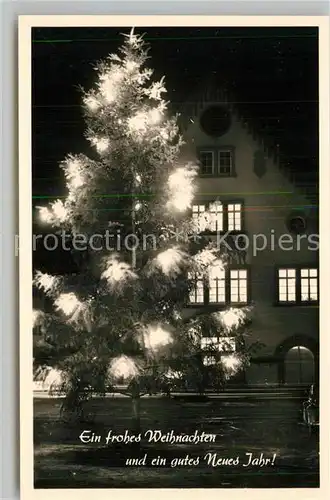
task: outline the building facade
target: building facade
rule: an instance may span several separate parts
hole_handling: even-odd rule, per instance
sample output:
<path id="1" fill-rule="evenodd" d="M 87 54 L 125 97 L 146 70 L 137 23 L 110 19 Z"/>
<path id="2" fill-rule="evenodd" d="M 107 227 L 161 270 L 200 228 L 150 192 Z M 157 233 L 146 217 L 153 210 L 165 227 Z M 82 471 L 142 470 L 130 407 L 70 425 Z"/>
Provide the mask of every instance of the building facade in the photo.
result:
<path id="1" fill-rule="evenodd" d="M 195 289 L 191 295 L 187 314 L 217 310 L 231 305 L 237 307 L 253 303 L 253 318 L 247 333 L 247 343 L 261 342 L 262 346 L 252 358 L 244 379 L 248 385 L 309 384 L 318 378 L 319 313 L 318 228 L 318 207 L 281 167 L 275 150 L 267 150 L 262 138 L 258 137 L 221 92 L 206 94 L 201 100 L 187 106 L 183 113 L 185 117 L 183 132 L 186 143 L 183 154 L 183 159 L 195 161 L 197 155 L 200 165 L 198 191 L 191 215 L 199 219 L 205 210 L 212 213 L 211 223 L 204 229 L 212 239 L 217 238 L 219 243 L 228 242 L 226 246 L 240 249 L 239 256 L 233 252 L 234 257 L 226 271 L 214 270 L 206 287 L 202 280 L 197 279 Z"/>

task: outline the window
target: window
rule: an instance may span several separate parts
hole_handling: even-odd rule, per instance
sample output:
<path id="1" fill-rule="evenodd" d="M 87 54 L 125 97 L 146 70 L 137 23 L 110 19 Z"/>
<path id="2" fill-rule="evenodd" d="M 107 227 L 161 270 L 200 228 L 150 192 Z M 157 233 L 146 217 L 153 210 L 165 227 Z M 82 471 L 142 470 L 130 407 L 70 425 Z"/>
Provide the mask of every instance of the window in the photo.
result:
<path id="1" fill-rule="evenodd" d="M 246 268 L 241 270 L 230 270 L 230 299 L 231 303 L 247 303 L 247 272 Z"/>
<path id="2" fill-rule="evenodd" d="M 214 232 L 221 231 L 223 231 L 223 206 L 221 202 L 216 201 L 216 202 L 210 204 L 209 209 L 210 214 L 209 229 Z"/>
<path id="3" fill-rule="evenodd" d="M 220 150 L 219 152 L 218 165 L 218 171 L 219 175 L 222 175 L 227 176 L 231 175 L 232 167 L 232 151 L 230 150 Z"/>
<path id="4" fill-rule="evenodd" d="M 203 276 L 197 273 L 195 274 L 189 274 L 188 277 L 191 280 L 193 280 L 193 286 L 191 292 L 190 290 L 189 300 L 191 304 L 203 304 L 204 302 L 204 281 Z"/>
<path id="5" fill-rule="evenodd" d="M 306 232 L 307 224 L 306 218 L 302 215 L 296 215 L 296 214 L 290 216 L 287 221 L 287 226 L 290 232 L 290 233 L 297 234 L 303 234 Z"/>
<path id="6" fill-rule="evenodd" d="M 231 231 L 236 231 L 241 230 L 241 208 L 242 208 L 241 204 L 235 203 L 237 204 L 228 204 L 228 230 Z"/>
<path id="7" fill-rule="evenodd" d="M 201 175 L 218 176 L 231 176 L 235 174 L 234 167 L 234 148 L 229 146 L 220 148 L 215 148 L 211 146 L 209 148 L 201 149 L 199 150 L 200 172 Z"/>
<path id="8" fill-rule="evenodd" d="M 301 279 L 301 302 L 309 301 L 307 302 L 314 301 L 318 301 L 318 270 L 314 268 L 315 269 L 301 269 L 300 273 Z"/>
<path id="9" fill-rule="evenodd" d="M 249 300 L 248 287 L 248 271 L 245 269 L 227 270 L 213 264 L 208 273 L 208 279 L 204 279 L 200 276 L 189 277 L 193 280 L 193 287 L 189 295 L 189 304 L 196 305 L 237 304 L 247 304 Z"/>
<path id="10" fill-rule="evenodd" d="M 196 229 L 200 232 L 205 230 L 207 226 L 206 213 L 205 214 L 206 209 L 205 205 L 193 205 L 192 210 L 192 217 L 196 225 Z"/>
<path id="11" fill-rule="evenodd" d="M 201 173 L 201 174 L 208 175 L 213 175 L 214 171 L 214 151 L 201 151 L 200 153 Z"/>
<path id="12" fill-rule="evenodd" d="M 282 268 L 278 270 L 278 302 L 284 304 L 301 304 L 314 302 L 318 301 L 318 268 L 310 268 L 306 267 L 297 269 L 295 268 Z"/>
<path id="13" fill-rule="evenodd" d="M 221 337 L 223 338 L 219 338 L 219 350 L 222 352 L 232 352 L 236 351 L 236 341 L 235 337 Z"/>
<path id="14" fill-rule="evenodd" d="M 296 269 L 279 269 L 279 302 L 296 302 Z"/>
<path id="15" fill-rule="evenodd" d="M 202 337 L 201 340 L 201 348 L 206 350 L 210 347 L 211 349 L 215 349 L 220 352 L 234 352 L 236 349 L 236 341 L 235 337 Z"/>
<path id="16" fill-rule="evenodd" d="M 203 364 L 206 366 L 210 366 L 216 364 L 216 360 L 215 356 L 204 356 L 203 359 Z"/>
<path id="17" fill-rule="evenodd" d="M 225 134 L 229 130 L 231 123 L 231 117 L 230 112 L 226 106 L 221 105 L 217 104 L 218 105 L 213 105 L 205 109 L 201 115 L 200 119 L 200 123 L 201 127 L 206 134 L 212 137 L 219 137 Z"/>
<path id="18" fill-rule="evenodd" d="M 203 362 L 205 366 L 209 366 L 216 363 L 216 356 L 211 354 L 214 350 L 220 353 L 225 356 L 236 351 L 236 341 L 235 337 L 203 337 L 201 340 L 201 349 L 205 350 L 210 352 L 203 357 Z"/>
<path id="19" fill-rule="evenodd" d="M 192 208 L 192 217 L 195 223 L 198 232 L 208 231 L 212 232 L 231 231 L 241 231 L 243 228 L 243 216 L 242 203 L 223 203 L 218 200 L 211 202 L 205 202 L 201 204 L 194 204 Z"/>
<path id="20" fill-rule="evenodd" d="M 225 303 L 226 296 L 225 291 L 226 293 L 225 286 L 225 270 L 218 267 L 220 266 L 213 265 L 210 270 L 209 275 L 209 303 Z"/>

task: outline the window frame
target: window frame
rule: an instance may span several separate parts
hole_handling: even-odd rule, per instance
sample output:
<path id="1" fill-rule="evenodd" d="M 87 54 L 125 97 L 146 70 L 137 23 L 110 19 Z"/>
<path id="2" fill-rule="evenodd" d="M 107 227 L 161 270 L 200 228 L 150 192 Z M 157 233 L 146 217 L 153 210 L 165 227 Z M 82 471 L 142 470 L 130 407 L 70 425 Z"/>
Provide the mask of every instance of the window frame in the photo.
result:
<path id="1" fill-rule="evenodd" d="M 210 294 L 209 279 L 207 275 L 204 279 L 204 302 L 197 302 L 199 303 L 190 302 L 190 293 L 187 298 L 187 302 L 186 306 L 190 308 L 201 308 L 199 307 L 207 308 L 212 311 L 216 311 L 230 307 L 245 307 L 251 303 L 251 269 L 250 265 L 237 265 L 233 266 L 230 266 L 224 270 L 225 274 L 225 298 L 224 302 L 210 302 Z M 247 298 L 246 302 L 231 302 L 231 288 L 230 275 L 231 271 L 236 271 L 245 270 L 247 274 L 246 276 L 247 284 L 246 290 L 247 294 Z"/>
<path id="2" fill-rule="evenodd" d="M 305 307 L 303 306 L 312 307 L 319 307 L 319 266 L 314 264 L 300 264 L 298 265 L 288 265 L 276 266 L 275 271 L 275 289 L 276 297 L 274 303 L 275 306 L 284 307 Z M 280 297 L 279 294 L 280 290 L 279 283 L 279 270 L 287 270 L 289 269 L 294 269 L 296 273 L 296 277 L 295 290 L 296 297 L 295 301 L 279 301 Z M 317 270 L 317 275 L 316 277 L 317 281 L 317 300 L 302 300 L 301 293 L 301 270 Z"/>
<path id="3" fill-rule="evenodd" d="M 202 198 L 193 202 L 192 207 L 190 213 L 191 218 L 193 219 L 193 206 L 205 206 L 205 214 L 210 210 L 210 205 L 214 204 L 218 202 L 222 205 L 222 229 L 218 230 L 211 229 L 207 227 L 199 233 L 202 235 L 211 235 L 229 233 L 230 235 L 234 235 L 245 234 L 245 211 L 244 209 L 245 205 L 243 199 L 214 200 Z M 228 230 L 228 205 L 240 205 L 240 212 L 236 212 L 240 214 L 240 229 L 236 229 Z"/>
<path id="4" fill-rule="evenodd" d="M 217 155 L 216 154 L 216 149 L 213 147 L 209 147 L 207 148 L 200 148 L 198 152 L 198 158 L 200 166 L 199 171 L 199 175 L 205 177 L 213 177 L 217 175 L 215 173 L 217 164 L 216 159 Z M 212 155 L 212 173 L 202 173 L 202 167 L 203 165 L 200 159 L 200 157 L 202 153 L 206 154 L 207 153 L 211 153 Z"/>
<path id="5" fill-rule="evenodd" d="M 231 145 L 223 145 L 219 146 L 201 146 L 196 148 L 196 152 L 200 167 L 199 172 L 199 176 L 203 178 L 212 177 L 220 178 L 233 177 L 237 177 L 236 170 L 235 151 L 235 147 Z M 213 158 L 213 173 L 202 173 L 201 163 L 200 159 L 201 153 L 209 153 L 212 152 Z M 229 173 L 220 173 L 220 152 L 229 152 L 231 159 L 231 168 Z"/>

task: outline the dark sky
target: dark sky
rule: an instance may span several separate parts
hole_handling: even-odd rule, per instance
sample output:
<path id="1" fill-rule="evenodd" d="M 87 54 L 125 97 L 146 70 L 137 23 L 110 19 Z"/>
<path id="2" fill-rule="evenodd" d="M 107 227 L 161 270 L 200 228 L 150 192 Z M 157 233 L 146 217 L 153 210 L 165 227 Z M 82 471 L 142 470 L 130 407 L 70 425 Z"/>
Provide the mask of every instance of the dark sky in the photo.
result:
<path id="1" fill-rule="evenodd" d="M 234 28 L 204 28 L 141 28 L 136 31 L 143 34 L 150 45 L 150 64 L 158 78 L 165 75 L 169 100 L 178 104 L 210 77 L 214 77 L 225 84 L 234 94 L 240 110 L 261 134 L 268 137 L 279 146 L 281 162 L 297 174 L 298 181 L 316 186 L 318 165 L 318 28 Z M 63 174 L 58 165 L 68 153 L 89 152 L 89 145 L 83 136 L 84 128 L 81 111 L 81 95 L 78 89 L 79 84 L 87 89 L 95 83 L 96 74 L 93 68 L 95 62 L 106 57 L 110 52 L 116 52 L 123 39 L 120 33 L 129 33 L 130 27 L 116 28 L 34 28 L 32 36 L 33 116 L 33 205 L 46 204 L 39 196 L 55 196 L 65 194 Z"/>

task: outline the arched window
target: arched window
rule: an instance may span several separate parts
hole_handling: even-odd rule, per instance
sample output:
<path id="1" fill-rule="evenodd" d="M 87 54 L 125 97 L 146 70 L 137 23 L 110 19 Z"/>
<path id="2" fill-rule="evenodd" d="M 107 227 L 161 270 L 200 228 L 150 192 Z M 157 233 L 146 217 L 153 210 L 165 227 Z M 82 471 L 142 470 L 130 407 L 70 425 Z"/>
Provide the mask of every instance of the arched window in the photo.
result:
<path id="1" fill-rule="evenodd" d="M 297 385 L 304 384 L 309 385 L 314 382 L 315 367 L 314 366 L 314 356 L 312 352 L 307 348 L 303 346 L 294 346 L 286 353 L 285 360 L 285 383 L 289 385 Z"/>

